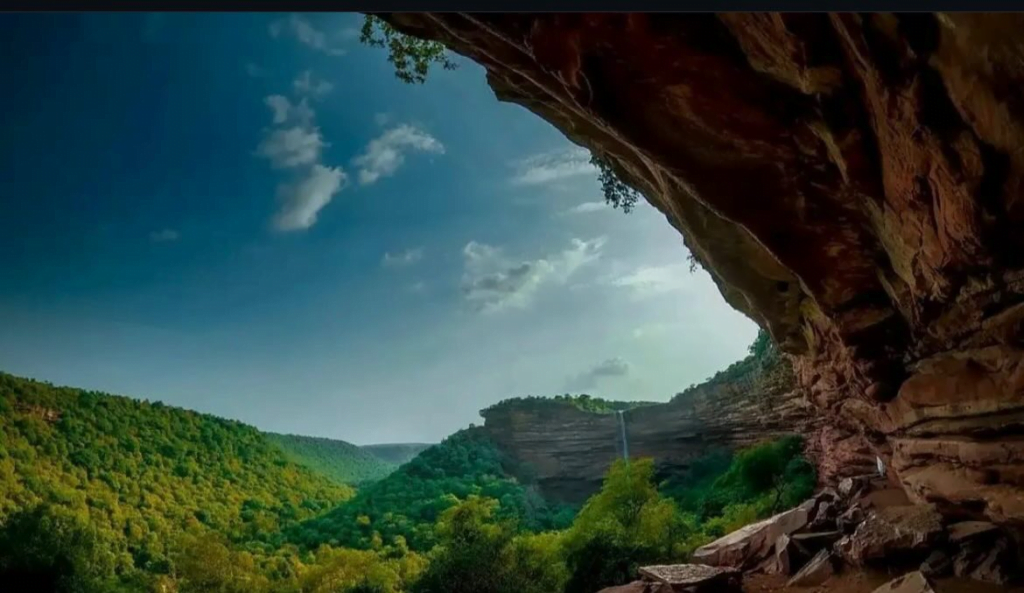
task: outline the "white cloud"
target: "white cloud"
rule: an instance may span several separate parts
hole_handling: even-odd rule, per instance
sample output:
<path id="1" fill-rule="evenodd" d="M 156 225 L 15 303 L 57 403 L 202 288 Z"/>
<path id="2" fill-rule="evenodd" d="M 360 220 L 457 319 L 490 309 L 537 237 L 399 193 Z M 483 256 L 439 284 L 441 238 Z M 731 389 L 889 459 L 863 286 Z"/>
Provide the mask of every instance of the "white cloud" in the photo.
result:
<path id="1" fill-rule="evenodd" d="M 314 78 L 310 70 L 306 70 L 293 81 L 293 88 L 297 94 L 309 96 L 318 99 L 323 97 L 330 93 L 334 88 L 333 84 L 325 80 Z"/>
<path id="2" fill-rule="evenodd" d="M 260 66 L 252 62 L 245 63 L 245 71 L 247 75 L 254 78 L 258 78 L 262 77 L 266 75 L 266 70 Z"/>
<path id="3" fill-rule="evenodd" d="M 151 232 L 149 236 L 150 240 L 154 242 L 169 242 L 178 240 L 180 236 L 179 232 L 173 229 L 166 228 L 158 231 Z"/>
<path id="4" fill-rule="evenodd" d="M 372 184 L 381 178 L 393 175 L 404 162 L 406 152 L 414 151 L 440 154 L 444 154 L 444 146 L 432 136 L 410 125 L 404 124 L 385 131 L 381 136 L 370 141 L 362 153 L 353 159 L 353 165 L 359 168 L 359 182 L 363 185 Z"/>
<path id="5" fill-rule="evenodd" d="M 597 171 L 595 167 L 590 164 L 590 153 L 580 147 L 533 156 L 513 164 L 517 171 L 511 182 L 517 185 L 541 185 L 581 175 L 596 175 Z"/>
<path id="6" fill-rule="evenodd" d="M 374 119 L 375 123 L 379 126 L 384 126 L 391 121 L 391 116 L 387 113 L 379 112 L 374 115 Z"/>
<path id="7" fill-rule="evenodd" d="M 290 168 L 311 165 L 319 161 L 321 150 L 327 145 L 322 138 L 319 128 L 297 125 L 290 128 L 272 130 L 265 138 L 257 148 L 257 154 L 268 159 L 275 168 Z"/>
<path id="8" fill-rule="evenodd" d="M 625 377 L 631 372 L 631 365 L 626 361 L 618 356 L 601 362 L 584 372 L 570 379 L 567 383 L 567 388 L 572 391 L 576 391 L 592 389 L 603 379 Z"/>
<path id="9" fill-rule="evenodd" d="M 591 202 L 584 202 L 565 211 L 565 214 L 583 214 L 607 210 L 611 207 L 606 202 L 598 201 Z"/>
<path id="10" fill-rule="evenodd" d="M 280 19 L 270 23 L 269 32 L 273 38 L 278 38 L 284 35 L 292 36 L 301 43 L 317 51 L 333 56 L 340 56 L 345 54 L 346 50 L 336 47 L 326 33 L 318 29 L 304 17 L 292 13 L 287 19 Z M 336 35 L 335 37 L 348 38 L 347 29 Z"/>
<path id="11" fill-rule="evenodd" d="M 618 287 L 627 289 L 637 298 L 642 298 L 664 294 L 676 291 L 685 290 L 690 279 L 690 275 L 686 266 L 681 264 L 673 264 L 658 266 L 643 266 L 630 273 L 611 279 L 610 284 Z"/>
<path id="12" fill-rule="evenodd" d="M 402 267 L 411 265 L 423 259 L 424 251 L 422 247 L 417 248 L 410 249 L 394 254 L 386 252 L 382 259 L 382 265 L 386 267 Z"/>
<path id="13" fill-rule="evenodd" d="M 465 300 L 477 311 L 489 313 L 511 308 L 524 308 L 529 305 L 538 289 L 545 283 L 564 283 L 579 268 L 599 258 L 605 240 L 603 237 L 587 241 L 573 239 L 571 247 L 563 251 L 537 260 L 515 262 L 504 257 L 500 249 L 471 240 L 463 249 L 465 265 L 461 288 Z"/>
<path id="14" fill-rule="evenodd" d="M 282 124 L 288 121 L 293 121 L 305 125 L 309 124 L 315 116 L 315 112 L 310 108 L 306 99 L 302 99 L 299 103 L 292 103 L 288 98 L 281 95 L 272 95 L 265 98 L 264 102 L 273 112 L 273 124 Z"/>
<path id="15" fill-rule="evenodd" d="M 295 183 L 279 186 L 278 197 L 282 204 L 273 221 L 274 227 L 280 231 L 290 231 L 307 229 L 316 223 L 319 211 L 330 202 L 334 194 L 343 189 L 348 177 L 339 167 L 327 167 L 318 163 L 310 168 L 306 174 Z"/>

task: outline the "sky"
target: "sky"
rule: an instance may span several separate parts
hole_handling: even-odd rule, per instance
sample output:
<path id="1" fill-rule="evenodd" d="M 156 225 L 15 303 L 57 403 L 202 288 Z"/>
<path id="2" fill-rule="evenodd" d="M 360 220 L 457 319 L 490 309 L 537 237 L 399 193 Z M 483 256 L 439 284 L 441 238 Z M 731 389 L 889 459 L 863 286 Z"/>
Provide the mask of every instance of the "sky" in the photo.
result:
<path id="1" fill-rule="evenodd" d="M 408 85 L 397 80 L 383 50 L 359 44 L 360 14 L 95 14 L 0 14 L 0 59 L 9 81 L 0 97 L 0 254 L 0 370 L 52 382 L 158 401 L 244 421 L 265 430 L 339 438 L 356 443 L 433 442 L 480 419 L 478 410 L 508 397 L 583 392 L 608 398 L 662 401 L 744 356 L 757 331 L 753 323 L 727 306 L 705 272 L 690 272 L 683 240 L 656 209 L 642 202 L 630 215 L 606 206 L 587 153 L 523 107 L 496 101 L 479 66 L 460 57 L 456 71 L 432 70 L 425 85 Z"/>

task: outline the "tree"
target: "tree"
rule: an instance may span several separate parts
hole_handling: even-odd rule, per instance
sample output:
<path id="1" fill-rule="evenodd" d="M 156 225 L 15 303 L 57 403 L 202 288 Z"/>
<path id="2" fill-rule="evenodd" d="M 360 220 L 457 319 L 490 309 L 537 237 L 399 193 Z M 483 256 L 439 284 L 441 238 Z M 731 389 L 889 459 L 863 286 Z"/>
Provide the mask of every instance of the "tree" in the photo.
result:
<path id="1" fill-rule="evenodd" d="M 640 564 L 681 560 L 686 552 L 676 544 L 687 539 L 689 526 L 683 522 L 673 502 L 659 495 L 654 482 L 654 464 L 652 459 L 644 458 L 628 462 L 617 460 L 608 472 L 600 492 L 588 500 L 565 537 L 564 542 L 569 579 L 565 593 L 591 593 L 604 587 L 621 584 L 633 579 Z"/>
<path id="2" fill-rule="evenodd" d="M 360 34 L 360 41 L 370 46 L 388 48 L 388 61 L 394 66 L 396 77 L 406 83 L 424 83 L 432 65 L 439 65 L 446 70 L 453 70 L 457 68 L 457 63 L 453 61 L 447 48 L 439 42 L 420 39 L 400 33 L 384 20 L 374 15 L 366 15 Z"/>

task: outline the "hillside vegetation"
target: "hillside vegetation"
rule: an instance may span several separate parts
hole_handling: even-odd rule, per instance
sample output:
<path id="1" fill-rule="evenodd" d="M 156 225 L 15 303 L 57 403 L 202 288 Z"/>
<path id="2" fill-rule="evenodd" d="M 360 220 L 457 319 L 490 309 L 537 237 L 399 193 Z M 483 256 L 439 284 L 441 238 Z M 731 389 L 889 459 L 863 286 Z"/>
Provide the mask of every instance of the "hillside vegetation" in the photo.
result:
<path id="1" fill-rule="evenodd" d="M 164 405 L 28 380 L 0 373 L 0 520 L 12 529 L 25 530 L 34 525 L 65 534 L 85 529 L 81 538 L 100 554 L 85 565 L 106 576 L 130 574 L 133 570 L 169 572 L 182 538 L 216 534 L 218 538 L 247 550 L 264 551 L 278 548 L 282 529 L 327 510 L 352 497 L 355 491 L 290 460 L 277 446 L 255 428 L 236 422 Z M 31 562 L 19 555 L 33 553 L 31 546 L 9 540 L 17 549 L 0 550 L 0 568 Z M 45 548 L 61 549 L 51 541 Z"/>
<path id="2" fill-rule="evenodd" d="M 486 417 L 487 413 L 506 408 L 517 407 L 525 407 L 536 409 L 548 406 L 570 406 L 580 410 L 593 413 L 608 414 L 656 404 L 659 402 L 639 401 L 624 401 L 610 400 L 585 394 L 564 394 L 551 397 L 539 396 L 531 396 L 508 398 L 490 406 L 480 412 Z"/>
<path id="3" fill-rule="evenodd" d="M 358 485 L 380 480 L 398 468 L 396 464 L 385 461 L 373 453 L 353 444 L 339 440 L 325 438 L 267 433 L 268 438 L 282 449 L 289 459 L 305 466 L 341 484 Z"/>

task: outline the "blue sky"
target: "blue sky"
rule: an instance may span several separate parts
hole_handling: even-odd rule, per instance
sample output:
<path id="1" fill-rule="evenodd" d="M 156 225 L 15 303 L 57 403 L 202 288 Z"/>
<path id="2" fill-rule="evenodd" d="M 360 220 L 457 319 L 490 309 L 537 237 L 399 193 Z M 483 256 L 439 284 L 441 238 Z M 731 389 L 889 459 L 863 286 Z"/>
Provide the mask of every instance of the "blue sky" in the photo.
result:
<path id="1" fill-rule="evenodd" d="M 656 210 L 643 203 L 629 215 L 605 207 L 587 154 L 534 114 L 494 98 L 478 65 L 462 60 L 456 71 L 433 71 L 425 85 L 406 85 L 396 80 L 382 50 L 359 45 L 360 15 L 238 14 L 45 14 L 0 16 L 1 59 L 9 81 L 0 101 L 6 124 L 0 128 L 0 326 L 0 369 L 16 374 L 161 401 L 246 421 L 268 430 L 336 437 L 359 443 L 436 440 L 478 419 L 478 409 L 510 396 L 584 391 L 611 398 L 664 400 L 744 355 L 757 328 L 725 304 L 706 273 L 689 273 L 683 241 Z"/>

